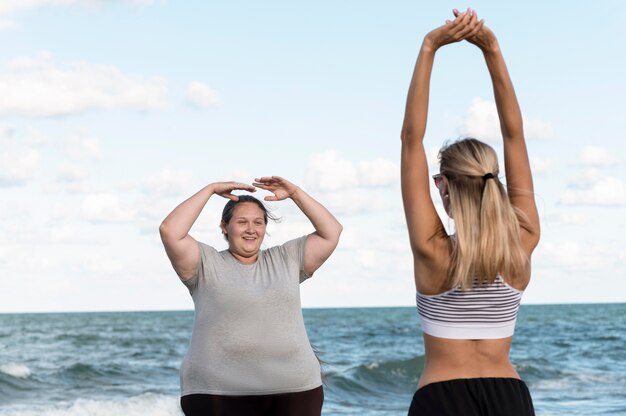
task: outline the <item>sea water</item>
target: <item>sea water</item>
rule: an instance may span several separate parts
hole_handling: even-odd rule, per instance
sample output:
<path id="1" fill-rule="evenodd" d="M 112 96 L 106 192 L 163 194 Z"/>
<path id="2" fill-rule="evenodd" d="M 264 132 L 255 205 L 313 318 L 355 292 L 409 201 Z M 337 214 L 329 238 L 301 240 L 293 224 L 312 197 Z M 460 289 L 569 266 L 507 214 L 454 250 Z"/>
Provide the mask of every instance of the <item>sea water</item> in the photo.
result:
<path id="1" fill-rule="evenodd" d="M 179 367 L 188 345 L 193 319 L 193 311 L 174 312 L 62 313 L 40 314 L 0 314 L 0 416 L 116 416 L 123 415 L 182 416 L 179 406 Z M 538 415 L 626 415 L 626 304 L 600 304 L 596 305 L 521 306 L 510 358 L 530 389 Z M 339 308 L 335 309 L 306 309 L 304 314 L 309 336 L 323 363 L 325 390 L 324 415 L 358 415 L 362 416 L 405 415 L 416 386 L 423 363 L 424 351 L 415 308 Z"/>

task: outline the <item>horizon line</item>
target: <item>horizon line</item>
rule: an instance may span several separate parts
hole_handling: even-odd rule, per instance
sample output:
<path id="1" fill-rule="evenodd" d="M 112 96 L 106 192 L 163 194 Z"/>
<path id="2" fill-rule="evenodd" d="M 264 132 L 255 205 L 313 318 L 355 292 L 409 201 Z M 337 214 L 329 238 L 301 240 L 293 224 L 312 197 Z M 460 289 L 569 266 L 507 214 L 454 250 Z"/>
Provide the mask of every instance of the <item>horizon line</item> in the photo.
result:
<path id="1" fill-rule="evenodd" d="M 140 313 L 163 312 L 194 312 L 194 308 L 190 309 L 153 309 L 121 310 L 70 310 L 48 311 L 0 311 L 0 315 L 19 314 L 59 314 L 82 313 Z M 564 302 L 548 303 L 522 303 L 520 307 L 529 306 L 562 306 L 585 305 L 615 305 L 626 304 L 626 301 L 611 301 L 603 302 L 591 301 L 589 302 L 578 302 L 568 303 Z M 381 309 L 404 308 L 415 308 L 415 305 L 406 305 L 384 306 L 320 306 L 302 307 L 302 310 L 342 309 Z"/>

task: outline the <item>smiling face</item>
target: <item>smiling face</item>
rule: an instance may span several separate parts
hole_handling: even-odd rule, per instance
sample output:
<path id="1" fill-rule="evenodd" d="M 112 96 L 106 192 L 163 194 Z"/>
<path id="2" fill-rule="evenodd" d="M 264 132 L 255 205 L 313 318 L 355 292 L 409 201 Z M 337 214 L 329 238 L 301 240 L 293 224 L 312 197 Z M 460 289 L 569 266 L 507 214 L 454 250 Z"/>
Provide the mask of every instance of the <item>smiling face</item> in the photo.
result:
<path id="1" fill-rule="evenodd" d="M 229 243 L 229 250 L 236 259 L 243 263 L 254 263 L 257 259 L 261 244 L 263 241 L 266 230 L 266 224 L 263 210 L 257 204 L 250 202 L 244 202 L 236 205 L 233 211 L 233 215 L 228 224 L 221 222 L 221 228 Z"/>

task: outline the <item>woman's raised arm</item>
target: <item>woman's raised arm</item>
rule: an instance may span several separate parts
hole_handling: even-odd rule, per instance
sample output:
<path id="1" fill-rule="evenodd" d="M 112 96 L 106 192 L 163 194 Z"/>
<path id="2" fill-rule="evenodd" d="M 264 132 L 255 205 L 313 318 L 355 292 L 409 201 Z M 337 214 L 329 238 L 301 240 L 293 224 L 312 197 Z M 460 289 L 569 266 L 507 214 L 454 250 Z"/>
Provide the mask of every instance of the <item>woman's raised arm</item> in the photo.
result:
<path id="1" fill-rule="evenodd" d="M 507 192 L 512 205 L 525 213 L 526 219 L 520 222 L 522 226 L 521 241 L 526 253 L 530 255 L 538 243 L 540 235 L 539 218 L 534 196 L 533 180 L 523 130 L 522 114 L 510 76 L 497 39 L 491 30 L 484 25 L 477 33 L 467 38 L 468 42 L 475 44 L 482 51 L 491 77 L 504 145 L 504 158 L 507 186 Z"/>
<path id="2" fill-rule="evenodd" d="M 167 254 L 176 272 L 183 281 L 191 278 L 195 272 L 199 261 L 199 251 L 196 240 L 192 237 L 188 233 L 200 214 L 202 210 L 212 195 L 217 194 L 227 199 L 238 200 L 237 196 L 232 194 L 232 190 L 244 190 L 255 193 L 256 189 L 251 185 L 234 182 L 217 182 L 206 186 L 176 207 L 163 221 L 159 228 L 161 239 Z"/>
<path id="3" fill-rule="evenodd" d="M 437 238 L 446 236 L 445 230 L 437 213 L 430 195 L 428 168 L 423 142 L 427 121 L 430 79 L 436 51 L 444 45 L 459 41 L 478 32 L 482 25 L 482 21 L 478 21 L 476 14 L 468 9 L 465 13 L 460 13 L 454 21 L 450 21 L 428 33 L 425 37 L 418 56 L 408 93 L 404 121 L 401 134 L 402 143 L 401 156 L 401 183 L 403 200 L 410 241 L 414 257 L 421 259 L 431 259 L 438 250 Z"/>
<path id="4" fill-rule="evenodd" d="M 328 258 L 336 248 L 343 227 L 331 213 L 320 203 L 297 186 L 283 178 L 278 176 L 256 178 L 254 186 L 274 193 L 274 195 L 265 197 L 266 201 L 277 201 L 291 198 L 309 220 L 316 230 L 307 237 L 304 250 L 304 271 L 307 276 L 311 276 Z"/>

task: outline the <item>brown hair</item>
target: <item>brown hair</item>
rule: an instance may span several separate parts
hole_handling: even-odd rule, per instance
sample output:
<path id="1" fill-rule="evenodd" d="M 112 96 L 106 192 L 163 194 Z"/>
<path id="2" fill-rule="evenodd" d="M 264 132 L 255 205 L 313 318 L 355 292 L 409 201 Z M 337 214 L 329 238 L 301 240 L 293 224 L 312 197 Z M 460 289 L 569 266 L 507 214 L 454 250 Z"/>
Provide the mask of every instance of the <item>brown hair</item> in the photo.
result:
<path id="1" fill-rule="evenodd" d="M 224 224 L 228 224 L 232 218 L 236 206 L 241 203 L 254 203 L 263 211 L 264 221 L 266 225 L 268 223 L 268 219 L 277 222 L 279 221 L 279 218 L 272 214 L 265 205 L 261 201 L 254 197 L 250 195 L 238 195 L 238 201 L 230 200 L 225 204 L 222 214 L 221 220 Z M 224 238 L 228 239 L 227 237 L 224 233 Z"/>

